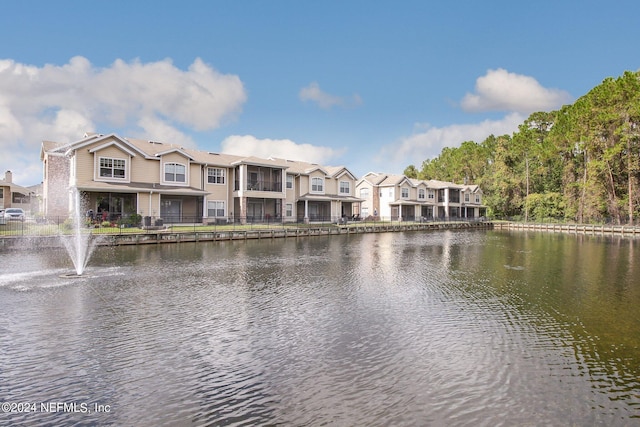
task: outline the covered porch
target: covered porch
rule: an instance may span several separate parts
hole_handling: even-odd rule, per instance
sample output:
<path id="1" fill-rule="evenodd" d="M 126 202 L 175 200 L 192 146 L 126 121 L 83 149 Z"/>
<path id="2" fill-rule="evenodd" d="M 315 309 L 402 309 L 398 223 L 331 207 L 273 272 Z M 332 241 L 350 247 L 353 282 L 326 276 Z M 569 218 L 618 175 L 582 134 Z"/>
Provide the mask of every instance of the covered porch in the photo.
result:
<path id="1" fill-rule="evenodd" d="M 282 200 L 278 198 L 245 197 L 244 199 L 238 198 L 234 198 L 234 211 L 236 215 L 230 214 L 233 218 L 234 222 L 246 223 L 259 223 L 266 222 L 281 221 L 283 216 L 282 207 Z"/>
<path id="2" fill-rule="evenodd" d="M 147 217 L 167 223 L 202 223 L 204 197 L 207 193 L 201 190 L 189 187 L 181 188 L 149 183 L 129 183 L 125 184 L 103 183 L 94 183 L 94 186 L 86 186 L 78 189 L 82 194 L 82 209 L 86 212 L 93 211 L 94 221 L 107 221 L 114 222 L 127 219 L 134 215 L 138 215 L 143 218 Z"/>
<path id="3" fill-rule="evenodd" d="M 415 221 L 420 214 L 418 210 L 419 205 L 417 203 L 408 201 L 396 201 L 395 203 L 390 205 L 391 211 L 391 221 Z"/>
<path id="4" fill-rule="evenodd" d="M 161 194 L 160 199 L 160 217 L 164 224 L 193 224 L 202 223 L 203 219 L 203 206 L 204 200 L 203 196 L 171 195 L 167 195 Z"/>
<path id="5" fill-rule="evenodd" d="M 137 208 L 138 202 L 136 193 L 112 192 L 83 192 L 82 200 L 87 202 L 85 207 L 89 216 L 92 210 L 94 216 L 93 217 L 95 221 L 102 221 L 115 222 L 129 217 L 137 213 Z"/>
<path id="6" fill-rule="evenodd" d="M 355 197 L 347 196 L 313 195 L 307 194 L 299 199 L 297 203 L 297 218 L 298 222 L 339 222 L 357 219 L 361 211 L 361 204 L 363 200 Z"/>
<path id="7" fill-rule="evenodd" d="M 420 212 L 421 220 L 428 221 L 432 221 L 434 218 L 434 206 L 432 205 L 421 205 L 420 208 Z"/>

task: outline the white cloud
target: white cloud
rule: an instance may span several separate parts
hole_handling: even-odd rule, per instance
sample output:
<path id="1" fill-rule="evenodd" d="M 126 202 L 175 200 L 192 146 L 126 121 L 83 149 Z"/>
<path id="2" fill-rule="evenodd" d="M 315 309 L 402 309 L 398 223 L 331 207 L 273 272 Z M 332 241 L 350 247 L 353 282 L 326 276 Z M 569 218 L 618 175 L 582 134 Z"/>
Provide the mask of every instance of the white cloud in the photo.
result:
<path id="1" fill-rule="evenodd" d="M 511 73 L 503 69 L 489 70 L 485 76 L 480 77 L 476 80 L 475 93 L 467 93 L 461 101 L 461 106 L 463 110 L 471 112 L 495 111 L 518 112 L 524 114 L 529 114 L 536 111 L 547 111 L 556 109 L 571 101 L 571 97 L 566 91 L 545 88 L 533 77 Z"/>
<path id="2" fill-rule="evenodd" d="M 416 125 L 421 131 L 405 138 L 394 144 L 384 147 L 379 153 L 375 161 L 383 171 L 401 173 L 407 165 L 413 164 L 419 169 L 424 160 L 438 156 L 444 147 L 456 147 L 465 141 L 481 142 L 490 135 L 499 135 L 510 134 L 517 130 L 519 124 L 524 121 L 526 117 L 518 113 L 512 113 L 499 120 L 486 120 L 479 123 L 465 124 L 456 124 L 439 128 L 423 124 Z"/>
<path id="3" fill-rule="evenodd" d="M 548 111 L 558 108 L 565 103 L 571 102 L 571 96 L 563 90 L 544 88 L 532 77 L 510 73 L 504 69 L 488 70 L 487 74 L 476 80 L 475 94 L 466 94 L 461 103 L 462 109 L 469 112 L 504 111 L 508 113 L 500 120 L 486 120 L 477 123 L 455 124 L 439 128 L 424 124 L 417 124 L 413 134 L 381 149 L 374 160 L 381 170 L 401 173 L 408 165 L 412 164 L 419 168 L 424 160 L 437 157 L 445 147 L 458 147 L 464 141 L 481 142 L 490 135 L 513 134 L 530 113 L 537 111 Z"/>
<path id="4" fill-rule="evenodd" d="M 232 135 L 224 139 L 221 145 L 223 153 L 245 156 L 254 156 L 264 158 L 270 157 L 324 164 L 330 164 L 331 160 L 343 154 L 343 150 L 336 150 L 329 147 L 314 146 L 309 144 L 298 144 L 288 139 L 259 139 L 251 135 Z"/>
<path id="5" fill-rule="evenodd" d="M 356 106 L 362 104 L 362 100 L 359 95 L 355 94 L 350 97 L 343 97 L 332 95 L 322 91 L 318 83 L 316 82 L 312 82 L 308 86 L 301 89 L 299 95 L 300 100 L 305 101 L 311 101 L 316 103 L 320 108 L 329 109 L 335 106 L 345 107 Z"/>
<path id="6" fill-rule="evenodd" d="M 195 143 L 190 136 L 185 134 L 174 127 L 168 124 L 164 121 L 152 116 L 146 116 L 141 118 L 138 122 L 139 127 L 145 131 L 133 135 L 131 136 L 147 140 L 146 135 L 161 135 L 162 137 L 161 141 L 164 141 L 179 145 L 183 147 L 192 148 L 197 148 Z"/>
<path id="7" fill-rule="evenodd" d="M 0 170 L 12 169 L 17 184 L 28 185 L 40 181 L 41 173 L 25 175 L 20 170 L 37 170 L 33 165 L 38 163 L 38 153 L 42 139 L 65 142 L 81 138 L 84 132 L 104 131 L 109 132 L 116 131 L 149 139 L 170 141 L 193 147 L 191 139 L 177 128 L 199 131 L 214 129 L 235 118 L 247 98 L 244 87 L 238 76 L 220 73 L 198 58 L 185 70 L 177 69 L 169 59 L 156 62 L 145 63 L 135 60 L 128 63 L 119 59 L 107 68 L 95 68 L 88 59 L 78 55 L 62 66 L 49 64 L 39 67 L 18 63 L 12 60 L 0 60 Z"/>

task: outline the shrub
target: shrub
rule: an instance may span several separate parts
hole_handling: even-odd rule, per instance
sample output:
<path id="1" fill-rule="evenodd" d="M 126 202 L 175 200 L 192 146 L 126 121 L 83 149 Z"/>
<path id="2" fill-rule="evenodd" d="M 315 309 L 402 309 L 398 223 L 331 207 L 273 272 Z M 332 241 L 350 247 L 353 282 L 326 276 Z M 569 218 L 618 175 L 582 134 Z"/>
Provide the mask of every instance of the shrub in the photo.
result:
<path id="1" fill-rule="evenodd" d="M 131 225 L 132 226 L 138 226 L 141 224 L 142 220 L 142 216 L 136 213 L 137 214 L 131 214 L 127 219 L 127 224 Z"/>
<path id="2" fill-rule="evenodd" d="M 72 230 L 73 228 L 73 220 L 70 218 L 68 218 L 63 222 L 62 227 L 64 230 Z"/>

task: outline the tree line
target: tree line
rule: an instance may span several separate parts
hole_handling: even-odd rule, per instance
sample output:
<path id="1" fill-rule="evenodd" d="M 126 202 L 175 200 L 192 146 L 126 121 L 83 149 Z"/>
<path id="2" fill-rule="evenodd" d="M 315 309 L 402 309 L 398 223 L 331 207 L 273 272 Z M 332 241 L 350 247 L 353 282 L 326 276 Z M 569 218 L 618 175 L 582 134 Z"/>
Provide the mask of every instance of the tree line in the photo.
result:
<path id="1" fill-rule="evenodd" d="M 623 223 L 637 222 L 640 216 L 640 72 L 628 71 L 618 78 L 608 78 L 572 104 L 550 112 L 536 112 L 530 115 L 512 135 L 490 136 L 481 142 L 465 141 L 458 147 L 445 147 L 436 158 L 424 160 L 419 171 L 413 164 L 403 171 L 409 178 L 434 179 L 479 185 L 484 193 L 484 201 L 490 215 L 536 221 L 559 219 L 588 223 L 606 222 Z"/>

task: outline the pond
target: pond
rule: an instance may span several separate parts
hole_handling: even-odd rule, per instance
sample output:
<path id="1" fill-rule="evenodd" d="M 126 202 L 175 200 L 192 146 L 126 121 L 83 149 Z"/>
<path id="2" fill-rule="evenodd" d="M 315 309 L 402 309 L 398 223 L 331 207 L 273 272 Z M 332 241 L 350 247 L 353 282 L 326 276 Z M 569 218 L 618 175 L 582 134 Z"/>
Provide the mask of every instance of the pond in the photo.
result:
<path id="1" fill-rule="evenodd" d="M 60 277 L 73 269 L 64 252 L 56 250 L 7 251 L 0 254 L 0 395 L 3 406 L 0 423 L 39 425 L 366 425 L 370 426 L 457 425 L 640 425 L 640 241 L 633 238 L 496 231 L 440 231 L 369 234 L 231 242 L 186 243 L 129 247 L 100 247 L 93 254 L 83 278 Z"/>

